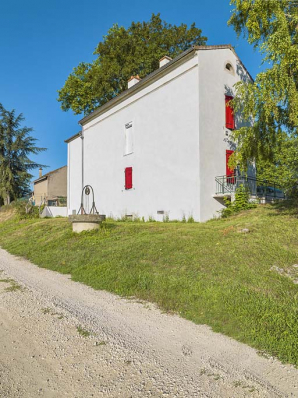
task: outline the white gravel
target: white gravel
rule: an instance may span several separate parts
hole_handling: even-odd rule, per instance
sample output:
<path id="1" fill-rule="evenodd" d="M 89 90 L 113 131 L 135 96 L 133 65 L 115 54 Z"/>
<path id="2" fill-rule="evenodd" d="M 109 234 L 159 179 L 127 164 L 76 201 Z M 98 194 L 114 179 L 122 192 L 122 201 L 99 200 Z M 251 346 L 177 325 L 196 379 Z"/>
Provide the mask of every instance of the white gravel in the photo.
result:
<path id="1" fill-rule="evenodd" d="M 262 357 L 254 349 L 215 332 L 205 325 L 196 325 L 179 317 L 162 313 L 151 304 L 123 299 L 103 291 L 96 291 L 84 285 L 71 281 L 70 277 L 40 268 L 25 260 L 17 258 L 0 249 L 0 279 L 11 278 L 22 286 L 23 290 L 7 291 L 11 283 L 0 282 L 0 398 L 69 397 L 73 398 L 106 397 L 136 398 L 141 397 L 221 397 L 225 398 L 258 397 L 298 397 L 298 370 L 289 365 L 284 365 L 275 359 Z M 89 337 L 83 337 L 77 330 L 78 325 L 92 333 Z"/>

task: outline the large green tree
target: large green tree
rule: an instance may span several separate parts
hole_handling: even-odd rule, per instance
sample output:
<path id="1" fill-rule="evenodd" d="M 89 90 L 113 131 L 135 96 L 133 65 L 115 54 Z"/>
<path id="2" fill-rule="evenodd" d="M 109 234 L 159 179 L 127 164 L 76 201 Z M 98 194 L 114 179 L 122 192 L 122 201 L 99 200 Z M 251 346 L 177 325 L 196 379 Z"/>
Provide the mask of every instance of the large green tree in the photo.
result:
<path id="1" fill-rule="evenodd" d="M 298 104 L 298 2 L 287 0 L 230 0 L 234 7 L 232 15 L 228 23 L 233 26 L 238 35 L 243 34 L 254 47 L 262 54 L 264 70 L 257 75 L 253 84 L 242 82 L 236 85 L 236 97 L 234 103 L 236 110 L 241 111 L 245 121 L 249 122 L 254 121 L 253 126 L 242 127 L 234 132 L 234 138 L 238 143 L 237 159 L 243 166 L 254 159 L 260 164 L 262 169 L 270 165 L 271 171 L 275 170 L 275 175 L 280 178 L 279 171 L 283 171 L 279 165 L 284 164 L 285 156 L 289 153 L 288 163 L 292 168 L 293 184 L 297 183 L 296 179 L 298 167 L 298 159 L 293 162 L 292 155 L 297 150 Z"/>
<path id="2" fill-rule="evenodd" d="M 196 27 L 194 23 L 189 27 L 183 23 L 179 26 L 169 24 L 161 20 L 160 14 L 153 15 L 148 22 L 133 22 L 127 29 L 115 23 L 98 45 L 94 53 L 98 57 L 91 63 L 81 63 L 75 68 L 66 81 L 64 87 L 58 91 L 62 110 L 67 111 L 71 109 L 76 114 L 88 114 L 97 107 L 102 105 L 126 89 L 128 79 L 133 75 L 138 75 L 142 78 L 158 68 L 158 61 L 165 55 L 175 57 L 193 45 L 205 45 L 207 38 L 201 35 L 202 31 Z"/>
<path id="3" fill-rule="evenodd" d="M 41 166 L 41 165 L 29 159 L 30 155 L 38 153 L 45 150 L 45 148 L 36 147 L 36 139 L 31 136 L 32 128 L 24 127 L 20 127 L 24 119 L 22 114 L 16 115 L 15 110 L 7 111 L 0 103 L 0 196 L 5 204 L 9 204 L 11 200 L 20 197 L 29 192 L 30 188 L 30 180 L 32 177 L 30 171 Z"/>
<path id="4" fill-rule="evenodd" d="M 277 142 L 272 149 L 272 153 L 270 157 L 271 158 L 259 156 L 257 163 L 257 174 L 259 179 L 279 183 L 289 195 L 297 195 L 298 189 L 298 140 L 284 132 L 276 137 Z"/>

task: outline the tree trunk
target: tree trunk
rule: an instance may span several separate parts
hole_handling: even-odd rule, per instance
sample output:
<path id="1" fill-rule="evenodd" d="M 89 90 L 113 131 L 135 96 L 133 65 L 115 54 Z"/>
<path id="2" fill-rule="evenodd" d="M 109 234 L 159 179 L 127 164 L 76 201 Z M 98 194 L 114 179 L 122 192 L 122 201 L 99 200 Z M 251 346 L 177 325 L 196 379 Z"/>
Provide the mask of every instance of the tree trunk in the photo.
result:
<path id="1" fill-rule="evenodd" d="M 11 203 L 10 195 L 11 194 L 7 193 L 5 201 L 5 204 L 8 205 Z"/>

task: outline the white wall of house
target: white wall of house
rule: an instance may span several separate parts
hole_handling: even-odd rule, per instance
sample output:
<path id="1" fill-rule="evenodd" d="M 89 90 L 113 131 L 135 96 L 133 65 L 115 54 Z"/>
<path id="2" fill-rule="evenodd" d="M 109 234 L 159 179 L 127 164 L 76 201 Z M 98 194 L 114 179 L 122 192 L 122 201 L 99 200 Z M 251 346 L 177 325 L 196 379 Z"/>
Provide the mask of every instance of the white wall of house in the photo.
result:
<path id="1" fill-rule="evenodd" d="M 164 216 L 156 212 L 164 211 L 172 220 L 191 216 L 198 221 L 204 221 L 213 217 L 222 205 L 213 198 L 215 191 L 215 176 L 225 175 L 225 150 L 230 148 L 225 131 L 225 86 L 232 87 L 239 77 L 225 70 L 225 61 L 229 60 L 236 67 L 236 57 L 232 50 L 215 50 L 193 51 L 182 59 L 166 68 L 162 74 L 154 77 L 143 87 L 113 106 L 107 108 L 83 125 L 83 140 L 79 137 L 68 143 L 69 180 L 68 185 L 68 215 L 79 208 L 82 185 L 81 163 L 82 157 L 82 143 L 84 147 L 84 185 L 89 184 L 94 188 L 96 205 L 100 214 L 116 217 L 131 215 L 162 220 Z M 125 190 L 124 171 L 126 167 L 133 167 L 133 189 Z M 124 140 L 128 133 L 125 126 L 132 122 L 130 137 L 133 141 L 128 143 Z"/>

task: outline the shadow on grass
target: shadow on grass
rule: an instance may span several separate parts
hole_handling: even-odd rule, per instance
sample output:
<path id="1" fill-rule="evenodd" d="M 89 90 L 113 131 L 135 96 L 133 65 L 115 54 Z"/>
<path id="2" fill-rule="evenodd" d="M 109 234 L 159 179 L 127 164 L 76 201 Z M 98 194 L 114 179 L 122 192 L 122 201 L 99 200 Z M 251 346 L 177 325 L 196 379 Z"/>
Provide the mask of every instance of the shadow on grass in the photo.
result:
<path id="1" fill-rule="evenodd" d="M 271 216 L 288 215 L 292 217 L 298 218 L 298 199 L 292 199 L 290 200 L 284 200 L 276 203 L 270 204 L 270 207 L 275 211 L 269 214 Z"/>

